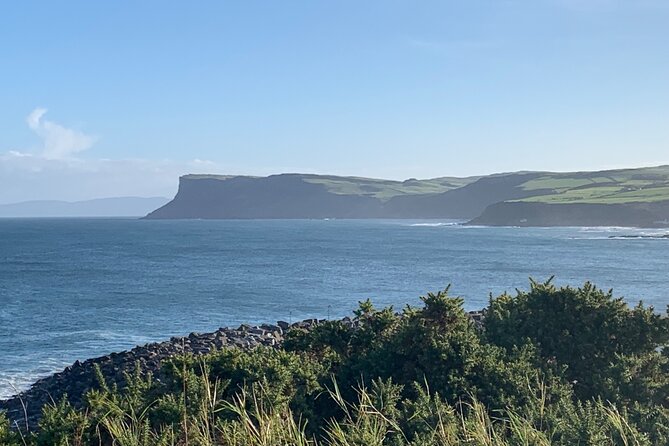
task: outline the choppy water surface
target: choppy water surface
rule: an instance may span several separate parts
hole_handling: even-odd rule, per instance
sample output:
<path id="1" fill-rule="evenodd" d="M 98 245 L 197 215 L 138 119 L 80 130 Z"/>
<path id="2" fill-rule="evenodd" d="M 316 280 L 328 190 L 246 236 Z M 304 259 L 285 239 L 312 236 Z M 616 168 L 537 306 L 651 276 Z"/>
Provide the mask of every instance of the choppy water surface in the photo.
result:
<path id="1" fill-rule="evenodd" d="M 113 219 L 0 219 L 0 398 L 15 393 L 13 387 L 23 389 L 37 377 L 57 371 L 72 362 L 156 340 L 246 322 L 294 321 L 309 317 L 340 317 L 350 313 L 361 299 L 372 298 L 377 306 L 419 304 L 418 296 L 452 284 L 451 293 L 465 297 L 467 310 L 485 307 L 489 295 L 526 287 L 530 276 L 542 281 L 554 274 L 558 284 L 580 285 L 587 279 L 634 302 L 642 299 L 663 312 L 669 302 L 669 238 L 623 238 L 629 235 L 662 235 L 664 231 L 612 228 L 504 228 L 464 227 L 447 222 L 375 221 L 153 221 Z"/>

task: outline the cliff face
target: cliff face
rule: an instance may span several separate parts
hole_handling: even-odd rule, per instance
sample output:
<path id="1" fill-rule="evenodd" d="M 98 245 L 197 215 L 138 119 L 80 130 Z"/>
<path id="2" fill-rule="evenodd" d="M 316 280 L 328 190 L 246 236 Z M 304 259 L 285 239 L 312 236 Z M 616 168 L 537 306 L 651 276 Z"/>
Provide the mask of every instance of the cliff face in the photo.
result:
<path id="1" fill-rule="evenodd" d="M 498 201 L 526 197 L 537 193 L 522 190 L 519 185 L 537 175 L 535 174 L 513 174 L 485 177 L 459 188 L 440 193 L 409 193 L 397 195 L 385 200 L 371 193 L 367 194 L 334 192 L 322 184 L 313 182 L 313 176 L 294 174 L 284 174 L 265 177 L 236 177 L 224 178 L 188 176 L 181 177 L 178 193 L 172 201 L 149 214 L 146 218 L 153 219 L 238 219 L 361 218 L 443 218 L 466 219 L 476 217 L 489 205 Z M 391 190 L 407 183 L 395 182 L 385 186 Z"/>
<path id="2" fill-rule="evenodd" d="M 669 226 L 669 201 L 646 203 L 598 204 L 579 203 L 559 204 L 528 202 L 502 202 L 491 205 L 478 217 L 470 221 L 469 224 L 476 225 L 501 226 L 611 226 L 634 227 L 664 227 Z"/>
<path id="3" fill-rule="evenodd" d="M 545 226 L 669 226 L 669 165 L 660 167 L 596 172 L 553 173 L 547 172 L 525 172 L 501 174 L 479 177 L 397 181 L 365 178 L 298 174 L 283 174 L 264 177 L 198 175 L 181 176 L 178 192 L 174 199 L 145 217 L 151 219 L 293 219 L 354 218 L 467 219 L 472 224 L 486 225 Z"/>
<path id="4" fill-rule="evenodd" d="M 301 176 L 287 174 L 262 178 L 238 177 L 222 180 L 207 178 L 181 178 L 178 193 L 172 201 L 147 215 L 148 219 L 243 219 L 266 218 L 280 219 L 319 218 L 359 218 L 364 215 L 369 218 L 382 217 L 382 205 L 378 199 L 354 195 L 339 195 L 328 192 L 323 185 L 304 182 Z"/>
<path id="5" fill-rule="evenodd" d="M 477 217 L 490 205 L 501 201 L 518 199 L 541 194 L 541 190 L 528 191 L 523 189 L 521 185 L 539 176 L 539 173 L 519 173 L 513 174 L 494 175 L 482 178 L 470 184 L 444 193 L 418 196 L 400 196 L 392 198 L 386 207 L 390 215 L 394 215 L 394 218 L 440 218 L 471 219 Z"/>

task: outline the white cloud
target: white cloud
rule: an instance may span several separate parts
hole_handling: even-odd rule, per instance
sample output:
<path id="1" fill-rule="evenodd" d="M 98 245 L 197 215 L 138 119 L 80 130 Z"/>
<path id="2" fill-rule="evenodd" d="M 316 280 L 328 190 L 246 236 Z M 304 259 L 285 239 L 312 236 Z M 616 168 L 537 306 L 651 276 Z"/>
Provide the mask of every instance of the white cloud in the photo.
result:
<path id="1" fill-rule="evenodd" d="M 184 161 L 139 159 L 85 159 L 72 157 L 64 159 L 50 159 L 40 155 L 12 151 L 0 154 L 0 204 L 31 200 L 53 199 L 73 201 L 104 197 L 133 196 L 161 196 L 170 198 L 176 193 L 179 176 L 190 173 L 217 173 L 230 171 L 215 162 L 197 159 Z"/>
<path id="2" fill-rule="evenodd" d="M 191 173 L 214 173 L 226 171 L 222 166 L 212 161 L 197 158 L 187 161 L 140 159 L 112 159 L 77 156 L 93 146 L 96 138 L 45 119 L 46 108 L 35 108 L 26 118 L 27 125 L 41 138 L 41 147 L 37 150 L 10 150 L 0 154 L 0 204 L 30 200 L 55 199 L 72 201 L 103 197 L 132 196 L 158 196 L 171 197 L 176 193 L 179 175 Z"/>
<path id="3" fill-rule="evenodd" d="M 70 129 L 56 123 L 43 119 L 44 114 L 48 111 L 44 108 L 36 108 L 30 113 L 26 119 L 28 126 L 42 139 L 42 151 L 41 156 L 47 159 L 65 159 L 71 157 L 75 154 L 86 150 L 92 147 L 95 141 L 94 137 L 85 134 L 76 130 Z"/>
<path id="4" fill-rule="evenodd" d="M 5 151 L 0 146 L 0 204 L 32 200 L 59 200 L 74 201 L 96 198 L 129 196 L 152 197 L 159 196 L 172 198 L 177 190 L 179 176 L 186 174 L 235 174 L 242 173 L 264 175 L 285 171 L 305 170 L 288 167 L 284 168 L 273 167 L 255 168 L 225 165 L 207 159 L 195 158 L 190 160 L 148 159 L 143 158 L 123 159 L 95 158 L 90 151 L 83 157 L 82 152 L 91 148 L 95 141 L 94 137 L 44 119 L 46 108 L 36 108 L 26 118 L 27 125 L 41 138 L 42 145 L 39 150 L 14 149 Z"/>

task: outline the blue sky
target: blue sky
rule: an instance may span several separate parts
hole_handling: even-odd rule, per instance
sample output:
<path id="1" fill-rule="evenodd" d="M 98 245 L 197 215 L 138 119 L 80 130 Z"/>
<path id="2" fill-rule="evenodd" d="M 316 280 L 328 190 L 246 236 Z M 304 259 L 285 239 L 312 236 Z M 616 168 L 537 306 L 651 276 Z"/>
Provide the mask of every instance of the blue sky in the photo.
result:
<path id="1" fill-rule="evenodd" d="M 253 174 L 312 172 L 393 178 L 459 176 L 518 170 L 584 170 L 669 163 L 669 2 L 665 0 L 391 1 L 220 1 L 205 2 L 137 1 L 2 2 L 0 12 L 0 203 L 31 199 L 77 199 L 121 195 L 173 195 L 178 175 L 190 172 Z"/>

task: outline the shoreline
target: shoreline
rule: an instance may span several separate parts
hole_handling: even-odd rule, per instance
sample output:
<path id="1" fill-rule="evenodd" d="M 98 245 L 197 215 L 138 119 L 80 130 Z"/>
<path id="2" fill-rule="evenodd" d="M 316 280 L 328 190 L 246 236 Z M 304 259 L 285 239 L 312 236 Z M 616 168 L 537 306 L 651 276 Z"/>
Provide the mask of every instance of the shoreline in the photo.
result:
<path id="1" fill-rule="evenodd" d="M 83 361 L 76 361 L 62 371 L 37 380 L 26 390 L 0 401 L 0 411 L 5 411 L 10 420 L 20 426 L 36 427 L 41 415 L 42 407 L 46 404 L 60 401 L 65 394 L 70 402 L 76 407 L 81 406 L 86 392 L 99 386 L 95 367 L 99 367 L 107 385 L 117 385 L 122 388 L 126 383 L 125 374 L 135 373 L 138 365 L 140 374 L 150 373 L 159 378 L 161 365 L 164 360 L 184 354 L 203 355 L 220 349 L 233 348 L 246 350 L 262 346 L 273 348 L 280 348 L 284 340 L 284 335 L 291 329 L 309 330 L 318 324 L 326 322 L 328 319 L 306 319 L 292 324 L 284 321 L 278 321 L 274 324 L 267 323 L 254 326 L 243 324 L 236 328 L 222 327 L 213 332 L 203 333 L 193 332 L 186 336 L 173 337 L 166 341 L 150 343 L 119 352 L 115 352 Z M 466 312 L 478 326 L 482 325 L 484 311 L 471 311 Z M 346 324 L 355 325 L 357 321 L 349 316 L 338 320 Z"/>
<path id="2" fill-rule="evenodd" d="M 142 374 L 151 373 L 155 376 L 159 374 L 162 361 L 183 354 L 203 355 L 217 349 L 230 348 L 251 349 L 259 346 L 276 347 L 282 343 L 285 330 L 296 327 L 307 329 L 320 321 L 314 319 L 309 319 L 291 324 L 281 321 L 275 324 L 263 324 L 256 326 L 243 324 L 236 328 L 222 327 L 213 332 L 205 333 L 193 332 L 186 336 L 173 337 L 165 341 L 145 344 L 123 351 L 75 362 L 61 371 L 35 381 L 27 390 L 0 401 L 0 411 L 5 410 L 10 419 L 22 425 L 27 421 L 30 426 L 36 425 L 41 415 L 41 409 L 43 405 L 60 400 L 66 394 L 70 402 L 76 406 L 81 405 L 85 393 L 98 385 L 95 366 L 99 367 L 108 384 L 123 387 L 125 383 L 125 373 L 134 373 L 138 364 Z"/>

